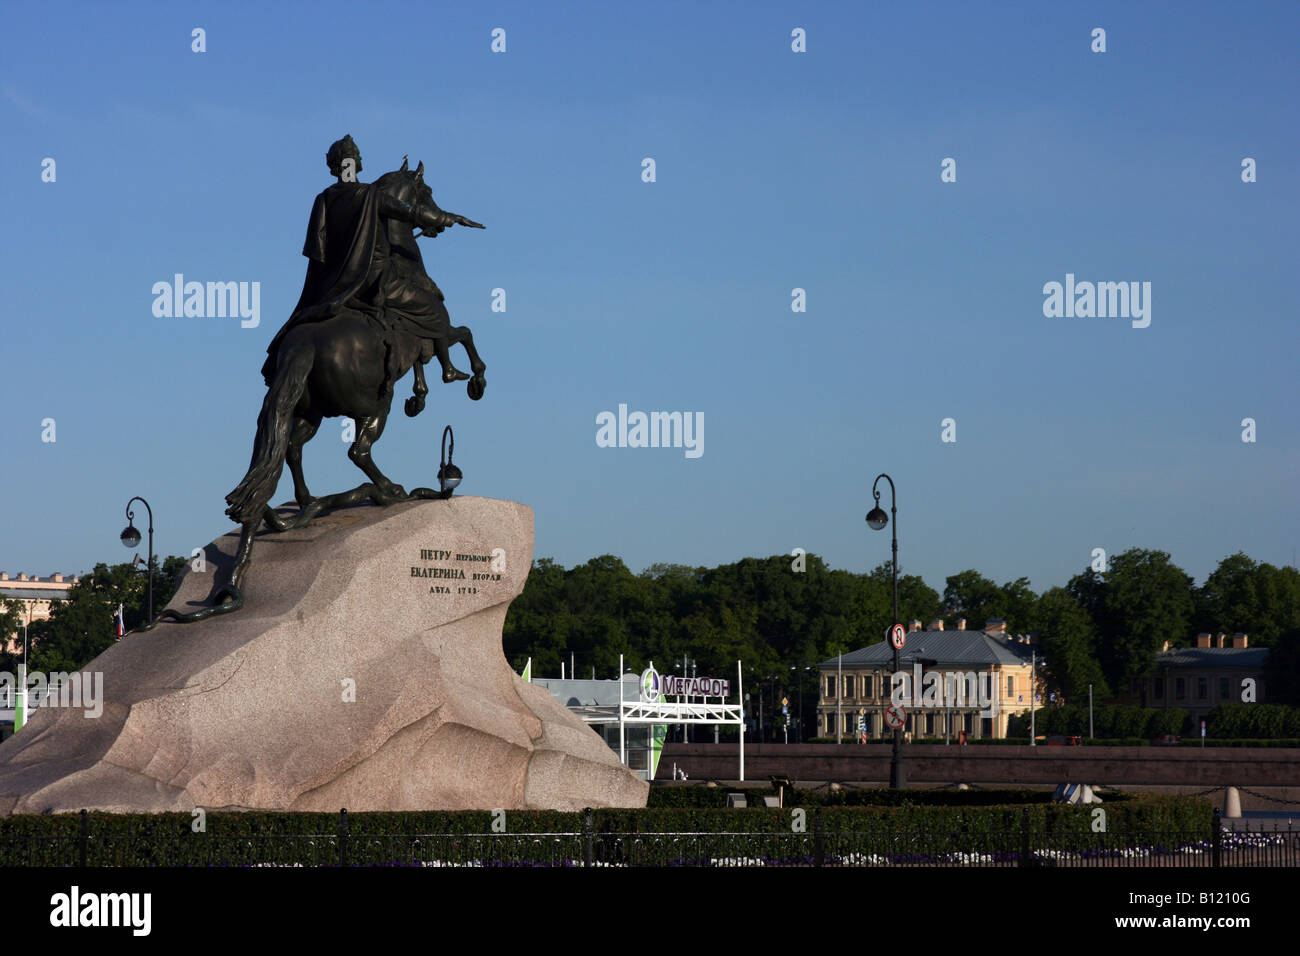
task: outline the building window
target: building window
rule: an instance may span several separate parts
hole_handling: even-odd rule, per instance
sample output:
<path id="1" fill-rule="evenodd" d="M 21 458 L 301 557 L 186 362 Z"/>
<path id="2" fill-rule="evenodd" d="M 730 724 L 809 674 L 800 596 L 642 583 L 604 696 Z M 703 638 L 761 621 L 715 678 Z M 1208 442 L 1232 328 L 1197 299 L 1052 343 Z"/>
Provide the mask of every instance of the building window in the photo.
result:
<path id="1" fill-rule="evenodd" d="M 828 675 L 826 679 L 826 697 L 830 699 L 834 699 L 836 690 L 836 677 Z"/>
<path id="2" fill-rule="evenodd" d="M 853 676 L 848 676 L 843 679 L 845 684 L 844 691 L 844 696 L 847 698 L 853 698 L 854 696 L 855 681 Z"/>
<path id="3" fill-rule="evenodd" d="M 934 736 L 935 716 L 932 712 L 925 715 L 925 734 L 928 736 Z"/>
<path id="4" fill-rule="evenodd" d="M 1178 700 L 1184 700 L 1186 696 L 1185 682 L 1184 678 L 1178 677 L 1175 681 L 1175 698 Z"/>
<path id="5" fill-rule="evenodd" d="M 1007 697 L 1015 697 L 1015 680 L 1014 676 L 1007 676 Z"/>
<path id="6" fill-rule="evenodd" d="M 827 736 L 833 736 L 836 732 L 836 715 L 833 713 L 828 713 L 826 716 Z"/>
<path id="7" fill-rule="evenodd" d="M 1227 700 L 1230 695 L 1230 688 L 1229 679 L 1225 677 L 1219 677 L 1219 698 L 1222 700 Z"/>
<path id="8" fill-rule="evenodd" d="M 1161 702 L 1165 697 L 1164 678 L 1153 678 L 1152 689 L 1153 699 Z"/>
<path id="9" fill-rule="evenodd" d="M 1197 677 L 1197 700 L 1206 700 L 1208 697 L 1208 678 L 1204 677 Z"/>
<path id="10" fill-rule="evenodd" d="M 870 676 L 863 676 L 863 698 L 871 698 L 873 695 L 873 678 Z"/>

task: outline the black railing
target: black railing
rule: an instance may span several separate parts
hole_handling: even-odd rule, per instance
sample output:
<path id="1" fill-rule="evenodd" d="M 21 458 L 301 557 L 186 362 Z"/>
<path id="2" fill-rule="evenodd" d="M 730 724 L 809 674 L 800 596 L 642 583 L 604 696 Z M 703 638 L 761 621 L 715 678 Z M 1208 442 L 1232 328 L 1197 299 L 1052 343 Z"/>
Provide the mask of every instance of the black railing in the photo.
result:
<path id="1" fill-rule="evenodd" d="M 300 834 L 144 833 L 97 832 L 83 810 L 75 836 L 0 836 L 0 866 L 294 866 L 657 867 L 739 866 L 1024 867 L 1235 867 L 1300 865 L 1300 829 L 1278 826 L 1250 831 L 1225 829 L 1217 811 L 1210 827 L 1198 831 L 1050 832 L 1033 829 L 1028 812 L 1017 829 L 977 832 L 958 829 L 841 831 L 824 829 L 821 812 L 814 809 L 804 828 L 785 831 L 644 833 L 596 831 L 590 810 L 578 832 L 433 834 L 368 834 L 354 829 L 345 810 L 338 815 L 335 833 Z"/>

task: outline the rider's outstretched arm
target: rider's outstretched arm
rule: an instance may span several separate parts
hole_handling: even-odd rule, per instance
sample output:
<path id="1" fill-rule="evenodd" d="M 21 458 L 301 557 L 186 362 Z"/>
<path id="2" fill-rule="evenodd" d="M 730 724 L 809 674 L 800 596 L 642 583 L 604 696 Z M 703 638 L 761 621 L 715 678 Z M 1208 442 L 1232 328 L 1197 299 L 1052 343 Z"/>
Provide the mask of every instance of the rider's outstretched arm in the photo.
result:
<path id="1" fill-rule="evenodd" d="M 447 213 L 433 205 L 408 203 L 381 192 L 379 213 L 383 216 L 397 219 L 423 228 L 427 234 L 436 234 L 459 220 L 454 214 Z"/>

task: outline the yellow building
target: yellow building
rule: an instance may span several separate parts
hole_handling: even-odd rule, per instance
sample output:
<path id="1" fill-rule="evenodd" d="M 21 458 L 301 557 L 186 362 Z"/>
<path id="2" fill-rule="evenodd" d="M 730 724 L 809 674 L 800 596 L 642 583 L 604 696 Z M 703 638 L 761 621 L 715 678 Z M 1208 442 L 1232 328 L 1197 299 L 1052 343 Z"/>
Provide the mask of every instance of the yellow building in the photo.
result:
<path id="1" fill-rule="evenodd" d="M 7 573 L 0 573 L 0 597 L 22 605 L 23 623 L 27 624 L 49 618 L 52 602 L 67 599 L 69 589 L 80 581 L 78 577 L 67 577 L 57 573 L 45 578 L 20 574 L 12 577 Z M 11 653 L 22 652 L 22 627 L 0 638 L 4 643 L 4 649 Z"/>
<path id="2" fill-rule="evenodd" d="M 1152 708 L 1175 708 L 1186 710 L 1196 723 L 1205 718 L 1218 704 L 1250 701 L 1269 702 L 1264 677 L 1268 655 L 1268 648 L 1249 648 L 1247 635 L 1241 632 L 1234 635 L 1202 633 L 1197 636 L 1195 647 L 1173 648 L 1166 643 L 1148 676 L 1135 680 L 1124 698 L 1126 702 Z"/>
<path id="3" fill-rule="evenodd" d="M 1035 649 L 1030 637 L 1007 635 L 1003 620 L 989 620 L 984 630 L 967 630 L 961 618 L 955 630 L 944 630 L 944 622 L 939 618 L 923 631 L 920 621 L 912 621 L 900 654 L 900 691 L 907 720 L 903 729 L 914 738 L 956 736 L 962 731 L 972 738 L 1006 737 L 1008 716 L 1030 709 L 1032 660 Z M 853 739 L 863 726 L 869 739 L 893 735 L 885 720 L 885 711 L 891 702 L 892 645 L 883 641 L 819 664 L 821 692 L 818 707 L 818 733 L 823 737 Z M 1044 685 L 1038 673 L 1040 704 Z"/>

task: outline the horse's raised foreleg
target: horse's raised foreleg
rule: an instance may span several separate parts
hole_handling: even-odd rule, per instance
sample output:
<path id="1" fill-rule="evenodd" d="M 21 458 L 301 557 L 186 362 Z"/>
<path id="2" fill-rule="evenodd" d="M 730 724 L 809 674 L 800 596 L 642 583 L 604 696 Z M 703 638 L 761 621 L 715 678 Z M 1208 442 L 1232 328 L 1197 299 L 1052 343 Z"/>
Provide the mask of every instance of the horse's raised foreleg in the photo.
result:
<path id="1" fill-rule="evenodd" d="M 320 425 L 320 419 L 297 418 L 294 423 L 286 453 L 286 460 L 293 479 L 296 500 L 301 510 L 307 508 L 313 500 L 304 478 L 302 467 L 302 446 L 314 436 Z"/>
<path id="2" fill-rule="evenodd" d="M 356 439 L 348 451 L 348 456 L 367 476 L 376 487 L 378 494 L 375 499 L 381 504 L 387 505 L 407 498 L 405 490 L 400 486 L 390 481 L 380 470 L 373 460 L 370 447 L 382 436 L 389 408 L 385 407 L 381 412 L 375 415 L 356 419 Z"/>
<path id="3" fill-rule="evenodd" d="M 409 417 L 415 417 L 425 408 L 425 397 L 429 392 L 424 372 L 424 364 L 429 359 L 421 357 L 413 367 L 415 379 L 412 397 L 407 399 L 404 406 L 405 414 Z"/>
<path id="4" fill-rule="evenodd" d="M 471 361 L 471 367 L 474 374 L 467 385 L 467 393 L 471 399 L 478 400 L 483 396 L 486 386 L 485 371 L 486 367 L 474 345 L 472 334 L 468 327 L 452 327 L 447 342 L 451 344 L 459 343 L 463 345 Z"/>
<path id="5" fill-rule="evenodd" d="M 485 371 L 486 366 L 475 347 L 471 331 L 468 327 L 452 327 L 447 341 L 449 345 L 462 344 L 470 359 L 472 372 L 477 376 L 482 376 Z"/>

